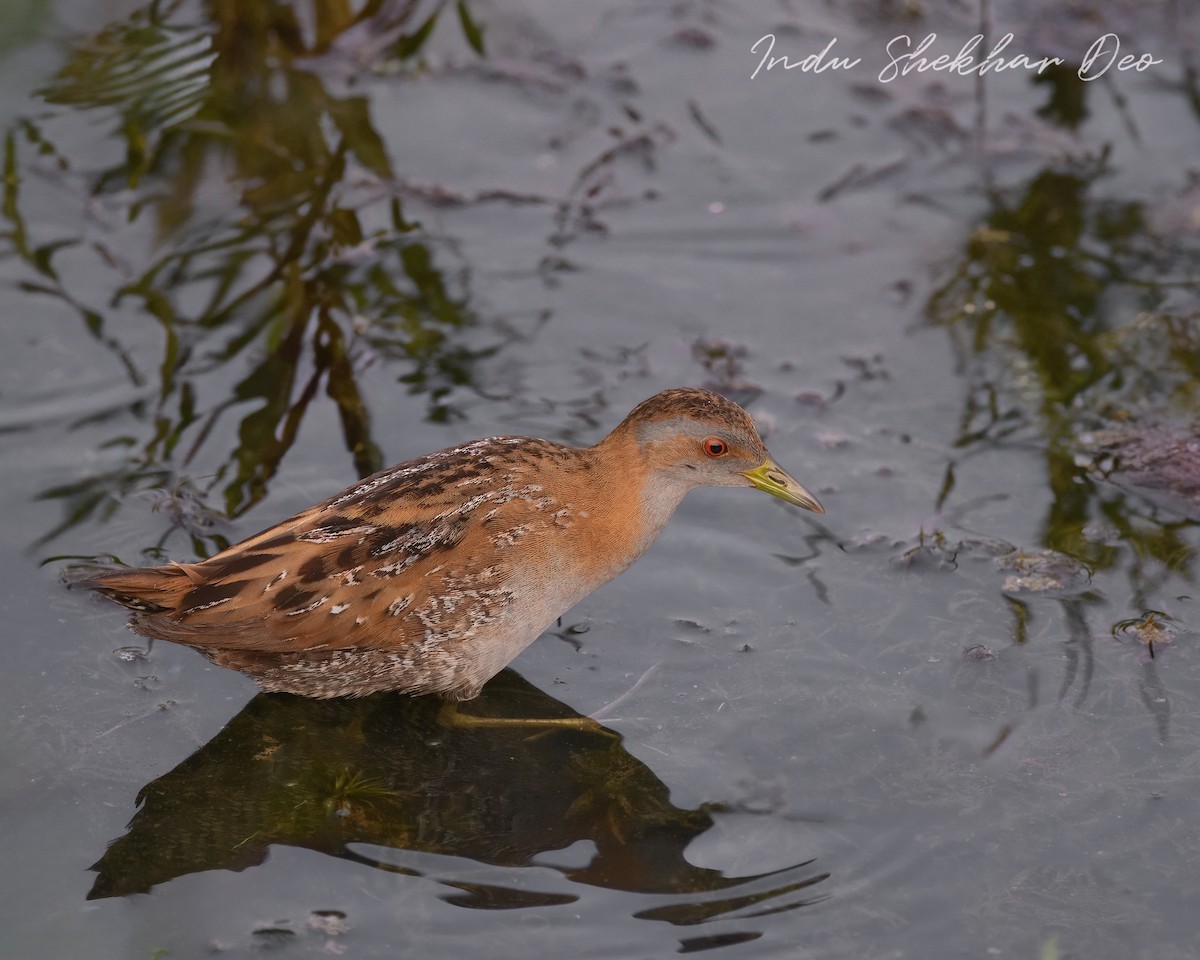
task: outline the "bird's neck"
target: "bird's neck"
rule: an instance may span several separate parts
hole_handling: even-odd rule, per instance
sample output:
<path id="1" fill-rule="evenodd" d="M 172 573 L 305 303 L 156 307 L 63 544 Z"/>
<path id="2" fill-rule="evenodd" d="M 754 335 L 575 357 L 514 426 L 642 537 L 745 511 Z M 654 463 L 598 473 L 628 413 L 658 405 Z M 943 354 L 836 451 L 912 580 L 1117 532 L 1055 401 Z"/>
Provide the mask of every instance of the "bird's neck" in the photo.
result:
<path id="1" fill-rule="evenodd" d="M 659 467 L 648 457 L 632 430 L 619 428 L 590 450 L 597 488 L 601 493 L 601 510 L 608 515 L 609 524 L 615 528 L 623 528 L 629 541 L 630 562 L 642 553 L 660 534 L 691 486 L 681 481 L 676 473 Z"/>

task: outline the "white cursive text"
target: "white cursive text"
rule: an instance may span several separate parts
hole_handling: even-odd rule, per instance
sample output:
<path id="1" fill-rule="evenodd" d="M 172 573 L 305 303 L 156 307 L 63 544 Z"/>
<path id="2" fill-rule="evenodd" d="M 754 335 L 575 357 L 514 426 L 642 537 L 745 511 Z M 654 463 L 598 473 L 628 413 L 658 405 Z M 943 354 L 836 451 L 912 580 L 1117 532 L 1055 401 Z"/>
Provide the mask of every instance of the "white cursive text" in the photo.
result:
<path id="1" fill-rule="evenodd" d="M 765 51 L 751 78 L 755 78 L 762 69 L 770 70 L 779 64 L 785 70 L 799 69 L 803 72 L 821 73 L 827 70 L 849 70 L 861 62 L 861 58 L 835 58 L 826 59 L 837 42 L 837 37 L 831 39 L 821 51 L 794 62 L 788 60 L 787 56 L 773 57 L 772 53 L 776 39 L 774 34 L 766 34 L 751 46 L 751 52 L 755 53 L 762 44 L 766 43 Z"/>
<path id="2" fill-rule="evenodd" d="M 973 55 L 985 38 L 978 33 L 965 43 L 955 55 L 943 54 L 929 59 L 922 55 L 937 41 L 937 33 L 929 33 L 915 48 L 907 52 L 898 52 L 901 47 L 912 47 L 912 39 L 907 35 L 900 35 L 890 40 L 885 49 L 891 59 L 878 76 L 880 83 L 887 83 L 913 72 L 939 71 L 964 75 L 980 75 L 1012 69 L 1035 70 L 1039 75 L 1051 65 L 1062 65 L 1065 61 L 1056 57 L 1045 57 L 1034 60 L 1021 53 L 1007 58 L 1001 56 L 1013 39 L 1013 33 L 1006 33 L 983 59 L 978 59 Z"/>
<path id="3" fill-rule="evenodd" d="M 1128 54 L 1117 61 L 1117 56 L 1120 50 L 1120 40 L 1115 34 L 1107 33 L 1095 41 L 1085 55 L 1078 71 L 1079 78 L 1086 82 L 1098 79 L 1114 66 L 1119 72 L 1131 69 L 1141 72 L 1154 65 L 1162 64 L 1164 59 L 1156 59 L 1147 53 L 1139 55 Z"/>

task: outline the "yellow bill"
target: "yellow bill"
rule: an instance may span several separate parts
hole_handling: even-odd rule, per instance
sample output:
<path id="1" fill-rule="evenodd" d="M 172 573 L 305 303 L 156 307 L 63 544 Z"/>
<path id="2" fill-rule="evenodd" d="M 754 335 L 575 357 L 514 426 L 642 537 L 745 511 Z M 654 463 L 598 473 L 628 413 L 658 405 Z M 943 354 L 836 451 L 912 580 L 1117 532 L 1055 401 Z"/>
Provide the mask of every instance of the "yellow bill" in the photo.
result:
<path id="1" fill-rule="evenodd" d="M 769 456 L 761 465 L 743 473 L 755 487 L 796 506 L 821 514 L 825 512 L 819 501 L 786 471 L 777 465 Z"/>

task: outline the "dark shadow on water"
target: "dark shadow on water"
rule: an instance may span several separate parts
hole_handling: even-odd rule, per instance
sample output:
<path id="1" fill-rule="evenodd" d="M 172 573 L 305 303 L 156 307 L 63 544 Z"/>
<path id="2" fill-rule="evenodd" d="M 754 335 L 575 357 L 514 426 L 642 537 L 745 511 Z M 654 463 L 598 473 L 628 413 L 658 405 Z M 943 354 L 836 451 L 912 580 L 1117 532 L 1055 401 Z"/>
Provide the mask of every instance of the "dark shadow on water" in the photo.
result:
<path id="1" fill-rule="evenodd" d="M 251 701 L 216 737 L 173 770 L 142 788 L 127 834 L 113 842 L 93 868 L 97 874 L 89 900 L 140 893 L 185 874 L 214 869 L 243 870 L 263 864 L 275 843 L 301 847 L 410 877 L 429 874 L 405 865 L 405 850 L 446 855 L 502 867 L 550 866 L 570 881 L 617 890 L 674 897 L 636 914 L 641 917 L 690 926 L 735 912 L 743 919 L 807 905 L 824 898 L 813 891 L 828 875 L 807 861 L 780 871 L 733 878 L 686 861 L 687 844 L 711 828 L 716 807 L 683 809 L 670 804 L 668 787 L 624 748 L 618 735 L 601 728 L 453 727 L 439 720 L 440 701 L 385 695 L 356 700 L 318 701 L 264 693 Z M 578 717 L 567 707 L 506 670 L 462 711 L 478 717 Z M 528 890 L 519 879 L 511 887 L 431 876 L 452 891 L 443 898 L 461 907 L 507 909 L 575 902 L 577 894 Z M 595 846 L 587 862 L 555 867 L 553 854 L 584 840 Z M 387 848 L 369 857 L 363 847 Z"/>

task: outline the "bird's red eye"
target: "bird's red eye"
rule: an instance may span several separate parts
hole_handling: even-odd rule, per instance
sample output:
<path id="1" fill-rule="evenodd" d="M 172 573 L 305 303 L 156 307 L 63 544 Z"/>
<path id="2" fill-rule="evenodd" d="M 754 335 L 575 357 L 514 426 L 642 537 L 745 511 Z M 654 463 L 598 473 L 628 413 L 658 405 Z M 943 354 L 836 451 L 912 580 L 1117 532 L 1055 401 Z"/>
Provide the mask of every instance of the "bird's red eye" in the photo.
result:
<path id="1" fill-rule="evenodd" d="M 704 452 L 711 457 L 718 458 L 723 456 L 728 453 L 728 446 L 726 442 L 716 437 L 709 437 L 703 443 Z"/>

